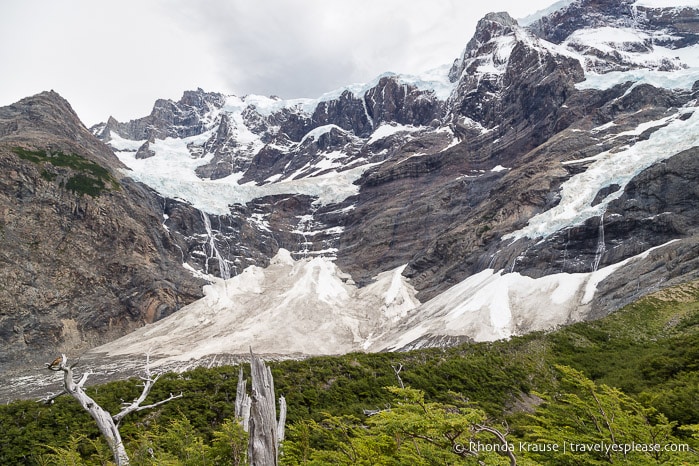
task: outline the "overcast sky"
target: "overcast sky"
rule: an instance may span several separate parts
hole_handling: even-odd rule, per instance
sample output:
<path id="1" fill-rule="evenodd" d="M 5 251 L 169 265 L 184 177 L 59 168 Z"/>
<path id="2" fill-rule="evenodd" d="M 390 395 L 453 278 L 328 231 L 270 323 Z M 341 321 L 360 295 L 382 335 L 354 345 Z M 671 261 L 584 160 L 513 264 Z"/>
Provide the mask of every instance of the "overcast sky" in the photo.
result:
<path id="1" fill-rule="evenodd" d="M 556 0 L 490 0 L 486 1 L 440 0 L 121 0 L 112 2 L 89 0 L 3 0 L 0 9 L 0 106 L 9 105 L 24 97 L 52 88 L 68 100 L 87 126 L 106 120 L 111 115 L 123 122 L 149 114 L 156 98 L 180 99 L 183 90 L 200 88 L 236 95 L 254 94 L 275 95 L 285 98 L 314 97 L 347 84 L 369 81 L 382 72 L 417 73 L 454 61 L 472 36 L 477 21 L 488 11 L 507 11 L 517 19 L 549 6 Z"/>

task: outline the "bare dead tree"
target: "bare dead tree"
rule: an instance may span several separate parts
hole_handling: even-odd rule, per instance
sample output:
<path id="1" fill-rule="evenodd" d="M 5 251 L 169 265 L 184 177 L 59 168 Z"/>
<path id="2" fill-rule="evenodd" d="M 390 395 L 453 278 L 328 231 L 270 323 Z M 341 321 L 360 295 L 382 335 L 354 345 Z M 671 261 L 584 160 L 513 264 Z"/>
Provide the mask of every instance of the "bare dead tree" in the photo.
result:
<path id="1" fill-rule="evenodd" d="M 57 394 L 49 396 L 41 401 L 49 402 L 63 394 L 67 394 L 75 398 L 84 409 L 89 413 L 96 423 L 100 432 L 107 442 L 117 466 L 129 465 L 129 459 L 123 444 L 118 427 L 122 419 L 130 413 L 153 408 L 175 399 L 182 397 L 182 392 L 178 395 L 170 394 L 170 398 L 148 405 L 142 406 L 152 387 L 161 375 L 151 376 L 148 357 L 146 364 L 145 377 L 141 377 L 143 388 L 141 395 L 131 403 L 124 403 L 123 409 L 119 413 L 112 415 L 101 407 L 89 396 L 84 392 L 84 385 L 90 373 L 86 372 L 81 377 L 77 383 L 74 379 L 73 368 L 78 364 L 79 360 L 68 366 L 67 357 L 63 354 L 46 367 L 50 370 L 56 372 L 63 371 L 63 391 Z"/>
<path id="2" fill-rule="evenodd" d="M 236 394 L 235 405 L 235 410 L 234 414 L 236 419 L 239 419 L 245 432 L 248 432 L 250 414 L 251 400 L 246 389 L 247 381 L 244 377 L 242 364 L 239 368 L 239 375 Z"/>
<path id="3" fill-rule="evenodd" d="M 285 436 L 286 402 L 282 395 L 279 399 L 279 417 L 277 421 L 273 378 L 270 368 L 250 350 L 251 362 L 252 395 L 248 396 L 245 390 L 246 383 L 243 377 L 242 366 L 239 372 L 239 379 L 236 398 L 236 416 L 243 420 L 243 427 L 249 433 L 248 446 L 248 458 L 250 466 L 276 466 L 278 462 L 280 446 Z"/>
<path id="4" fill-rule="evenodd" d="M 405 387 L 401 377 L 399 375 L 403 368 L 403 366 L 400 362 L 397 366 L 391 365 L 392 368 L 398 380 L 400 387 L 400 388 L 404 389 Z"/>

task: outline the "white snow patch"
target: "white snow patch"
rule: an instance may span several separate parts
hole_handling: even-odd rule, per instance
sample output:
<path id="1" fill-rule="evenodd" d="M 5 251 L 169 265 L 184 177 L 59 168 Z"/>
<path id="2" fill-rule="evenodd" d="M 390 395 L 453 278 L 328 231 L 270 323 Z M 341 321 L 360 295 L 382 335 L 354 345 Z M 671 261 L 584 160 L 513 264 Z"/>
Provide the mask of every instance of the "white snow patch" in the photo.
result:
<path id="1" fill-rule="evenodd" d="M 574 32 L 565 40 L 564 45 L 575 43 L 594 47 L 604 52 L 610 53 L 618 50 L 620 45 L 631 43 L 641 43 L 650 38 L 648 34 L 636 29 L 605 26 L 606 27 L 581 29 Z"/>
<path id="2" fill-rule="evenodd" d="M 131 151 L 136 152 L 147 140 L 132 140 L 126 139 L 121 136 L 116 132 L 110 129 L 110 138 L 108 142 L 109 146 L 118 151 Z"/>
<path id="3" fill-rule="evenodd" d="M 699 8 L 699 0 L 637 0 L 633 5 L 638 7 L 638 6 L 650 8 L 665 8 L 682 7 L 686 7 Z"/>
<path id="4" fill-rule="evenodd" d="M 617 85 L 632 81 L 634 85 L 643 84 L 649 84 L 659 88 L 691 90 L 693 85 L 699 78 L 699 68 L 690 68 L 681 70 L 667 71 L 660 71 L 648 69 L 640 69 L 625 71 L 617 71 L 601 74 L 589 72 L 585 74 L 586 80 L 574 85 L 578 89 L 597 89 L 602 90 L 609 89 Z"/>
<path id="5" fill-rule="evenodd" d="M 578 30 L 571 34 L 561 45 L 573 53 L 578 54 L 578 59 L 586 72 L 586 77 L 589 73 L 594 76 L 594 69 L 599 64 L 604 64 L 604 60 L 598 56 L 599 51 L 606 54 L 620 56 L 625 63 L 635 64 L 647 72 L 658 69 L 665 69 L 668 63 L 672 63 L 677 67 L 694 66 L 699 59 L 692 50 L 674 49 L 652 45 L 657 40 L 674 38 L 665 32 L 659 32 L 655 31 L 647 32 L 634 28 L 612 27 L 606 26 L 597 28 L 589 28 Z M 590 54 L 584 50 L 589 49 Z"/>
<path id="6" fill-rule="evenodd" d="M 315 177 L 296 180 L 287 180 L 259 186 L 253 182 L 237 184 L 244 174 L 236 173 L 225 178 L 214 180 L 202 179 L 196 176 L 195 170 L 198 166 L 208 163 L 214 155 L 210 153 L 201 158 L 192 157 L 186 145 L 195 138 L 156 140 L 150 147 L 157 155 L 146 159 L 136 159 L 133 152 L 120 152 L 116 155 L 132 171 L 124 170 L 124 174 L 149 186 L 165 197 L 184 200 L 199 209 L 210 214 L 224 215 L 230 213 L 229 206 L 233 204 L 244 204 L 256 198 L 269 195 L 298 193 L 316 197 L 321 204 L 336 203 L 358 193 L 359 187 L 353 183 L 361 176 L 364 171 L 375 164 L 369 164 L 338 172 L 332 172 Z"/>
<path id="7" fill-rule="evenodd" d="M 377 141 L 390 136 L 397 133 L 403 132 L 407 132 L 409 133 L 425 129 L 424 127 L 417 127 L 410 125 L 404 125 L 396 123 L 382 123 L 372 134 L 368 140 L 366 144 L 369 145 L 374 143 Z"/>
<path id="8" fill-rule="evenodd" d="M 315 128 L 304 135 L 299 143 L 300 146 L 302 144 L 308 139 L 318 140 L 319 137 L 329 132 L 333 129 L 339 130 L 340 132 L 345 133 L 346 131 L 336 125 L 332 124 L 328 124 Z"/>
<path id="9" fill-rule="evenodd" d="M 414 341 L 427 336 L 468 336 L 477 341 L 490 341 L 539 330 L 547 330 L 583 320 L 600 283 L 610 275 L 648 256 L 650 252 L 675 242 L 671 241 L 663 245 L 648 250 L 641 254 L 590 273 L 560 273 L 534 279 L 515 273 L 496 272 L 492 269 L 487 269 L 464 280 L 421 306 L 384 337 L 384 347 L 376 344 L 368 348 L 375 351 L 392 350 L 414 346 Z"/>
<path id="10" fill-rule="evenodd" d="M 596 127 L 589 130 L 593 133 L 596 133 L 604 131 L 613 127 L 616 126 L 616 122 L 611 121 L 607 123 Z"/>

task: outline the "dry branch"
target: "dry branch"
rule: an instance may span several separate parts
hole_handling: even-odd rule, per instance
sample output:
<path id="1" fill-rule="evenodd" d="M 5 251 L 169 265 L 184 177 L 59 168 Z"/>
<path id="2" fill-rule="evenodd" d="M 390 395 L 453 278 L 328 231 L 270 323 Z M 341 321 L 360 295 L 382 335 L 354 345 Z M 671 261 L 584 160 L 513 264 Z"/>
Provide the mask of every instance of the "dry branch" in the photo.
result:
<path id="1" fill-rule="evenodd" d="M 63 391 L 57 394 L 49 396 L 41 401 L 49 402 L 63 394 L 68 394 L 75 398 L 79 403 L 91 416 L 97 424 L 99 430 L 107 442 L 113 455 L 116 466 L 129 465 L 129 459 L 124 447 L 118 428 L 119 423 L 127 414 L 138 411 L 155 407 L 182 396 L 182 394 L 176 395 L 171 394 L 168 399 L 145 406 L 141 406 L 147 397 L 153 385 L 159 379 L 159 374 L 153 377 L 150 372 L 148 358 L 146 365 L 143 390 L 140 396 L 131 403 L 127 404 L 119 413 L 113 416 L 96 403 L 92 398 L 85 393 L 84 386 L 90 372 L 84 373 L 78 381 L 74 381 L 73 369 L 80 360 L 69 366 L 66 355 L 62 353 L 61 357 L 55 359 L 51 364 L 47 364 L 48 369 L 55 372 L 63 371 Z"/>

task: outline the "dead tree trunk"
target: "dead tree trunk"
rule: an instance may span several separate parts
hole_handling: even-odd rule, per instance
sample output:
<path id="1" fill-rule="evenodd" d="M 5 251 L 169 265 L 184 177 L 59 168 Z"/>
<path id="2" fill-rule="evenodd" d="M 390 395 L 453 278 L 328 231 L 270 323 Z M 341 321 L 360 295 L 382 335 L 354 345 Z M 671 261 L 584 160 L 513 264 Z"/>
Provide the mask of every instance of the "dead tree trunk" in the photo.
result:
<path id="1" fill-rule="evenodd" d="M 113 416 L 102 408 L 90 397 L 86 394 L 83 387 L 90 373 L 84 373 L 78 382 L 74 382 L 73 369 L 78 363 L 68 366 L 66 355 L 63 355 L 48 366 L 48 370 L 64 372 L 63 381 L 63 391 L 55 395 L 50 396 L 42 400 L 48 402 L 63 394 L 68 394 L 75 398 L 84 409 L 89 413 L 96 423 L 100 432 L 107 442 L 117 466 L 129 465 L 129 459 L 123 444 L 118 427 L 119 423 L 127 414 L 155 407 L 176 398 L 180 398 L 182 394 L 175 396 L 171 394 L 168 399 L 146 406 L 141 406 L 159 376 L 152 377 L 147 363 L 146 367 L 142 394 L 131 403 L 126 403 L 122 410 Z"/>
<path id="2" fill-rule="evenodd" d="M 242 368 L 240 372 L 236 401 L 236 416 L 238 416 L 240 407 L 240 417 L 244 419 L 246 405 L 249 416 L 247 423 L 242 424 L 249 434 L 248 447 L 248 458 L 250 466 L 274 466 L 278 465 L 279 450 L 281 443 L 284 438 L 284 427 L 286 416 L 286 403 L 283 396 L 279 398 L 280 411 L 279 420 L 277 421 L 273 378 L 270 370 L 261 359 L 254 355 L 251 349 L 251 362 L 252 394 L 249 398 L 245 392 L 245 382 L 241 383 L 242 377 Z"/>
<path id="3" fill-rule="evenodd" d="M 246 390 L 247 381 L 243 375 L 243 368 L 241 364 L 239 371 L 239 377 L 237 387 L 235 405 L 235 418 L 241 422 L 244 431 L 248 432 L 250 414 L 251 400 Z"/>

